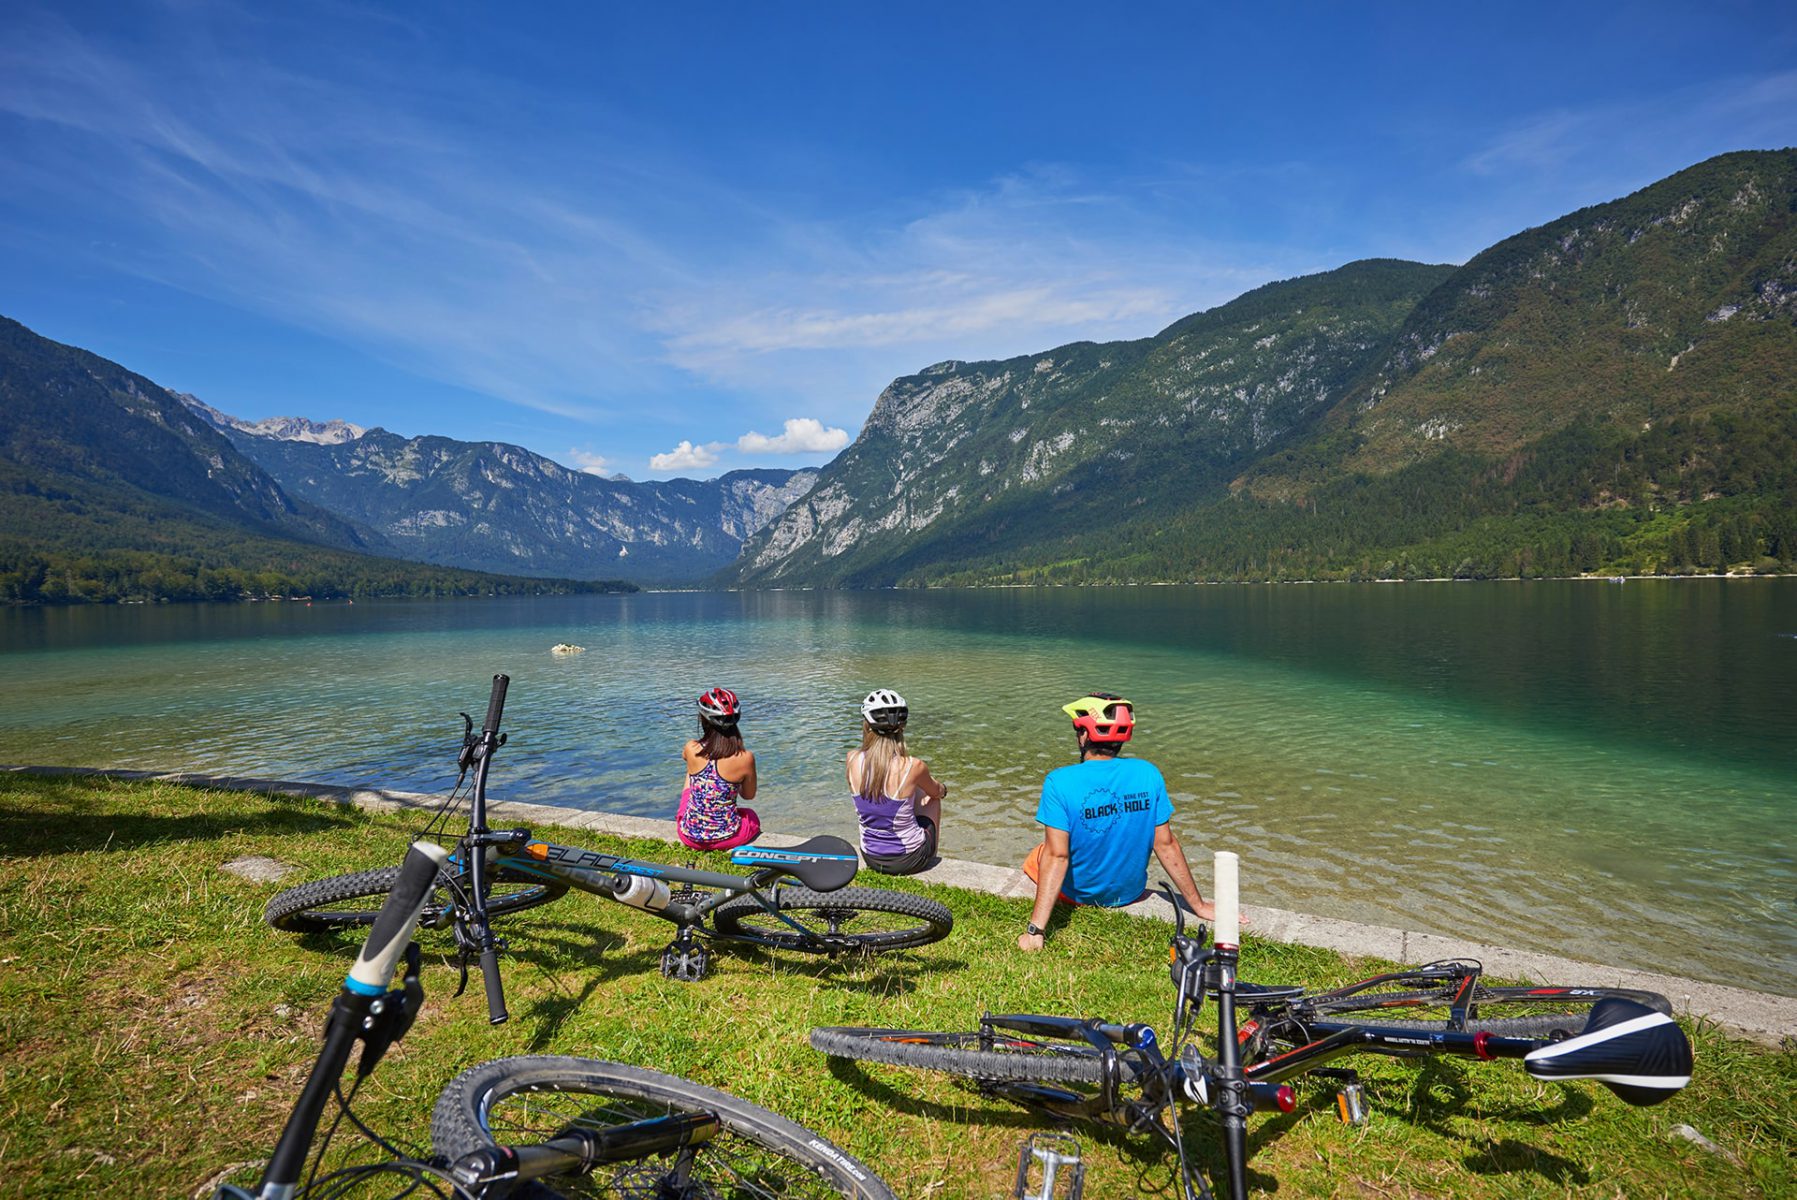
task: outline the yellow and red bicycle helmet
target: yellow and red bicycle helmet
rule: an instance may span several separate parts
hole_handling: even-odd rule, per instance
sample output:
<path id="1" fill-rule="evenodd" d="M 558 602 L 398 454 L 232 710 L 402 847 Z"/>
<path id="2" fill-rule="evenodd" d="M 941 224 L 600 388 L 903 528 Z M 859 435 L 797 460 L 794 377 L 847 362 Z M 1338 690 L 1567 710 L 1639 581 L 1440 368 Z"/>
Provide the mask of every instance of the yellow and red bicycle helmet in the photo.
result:
<path id="1" fill-rule="evenodd" d="M 1084 733 L 1089 741 L 1095 744 L 1121 744 L 1129 741 L 1133 734 L 1133 702 L 1112 694 L 1095 692 L 1063 706 L 1063 711 L 1072 719 L 1075 729 Z"/>

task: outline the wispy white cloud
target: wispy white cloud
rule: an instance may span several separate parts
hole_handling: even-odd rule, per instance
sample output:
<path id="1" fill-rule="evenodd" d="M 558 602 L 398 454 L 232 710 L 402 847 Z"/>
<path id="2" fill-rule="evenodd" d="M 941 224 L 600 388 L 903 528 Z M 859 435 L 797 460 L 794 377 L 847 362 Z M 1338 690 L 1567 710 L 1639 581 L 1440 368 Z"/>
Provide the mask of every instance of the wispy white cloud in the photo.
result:
<path id="1" fill-rule="evenodd" d="M 582 472 L 604 477 L 614 473 L 610 462 L 605 456 L 571 447 L 566 453 L 566 461 Z"/>
<path id="2" fill-rule="evenodd" d="M 792 418 L 785 421 L 782 433 L 771 436 L 752 431 L 743 434 L 735 442 L 715 441 L 699 444 L 683 439 L 673 450 L 652 456 L 648 462 L 652 471 L 699 470 L 717 465 L 722 456 L 732 452 L 749 456 L 796 456 L 832 453 L 847 446 L 852 436 L 842 428 L 828 427 L 815 418 Z"/>
<path id="3" fill-rule="evenodd" d="M 752 431 L 741 436 L 736 445 L 737 449 L 745 454 L 764 455 L 781 455 L 826 453 L 840 450 L 850 442 L 850 436 L 845 429 L 826 427 L 815 418 L 796 418 L 785 420 L 783 433 L 771 437 Z"/>
<path id="4" fill-rule="evenodd" d="M 713 466 L 718 460 L 715 446 L 697 446 L 684 438 L 673 450 L 651 456 L 648 464 L 652 471 L 675 471 L 698 470 Z"/>
<path id="5" fill-rule="evenodd" d="M 1501 130 L 1462 160 L 1464 170 L 1483 177 L 1616 170 L 1651 172 L 1650 179 L 1725 150 L 1787 144 L 1797 137 L 1797 69 L 1753 77 L 1734 77 L 1628 99 L 1535 113 Z"/>

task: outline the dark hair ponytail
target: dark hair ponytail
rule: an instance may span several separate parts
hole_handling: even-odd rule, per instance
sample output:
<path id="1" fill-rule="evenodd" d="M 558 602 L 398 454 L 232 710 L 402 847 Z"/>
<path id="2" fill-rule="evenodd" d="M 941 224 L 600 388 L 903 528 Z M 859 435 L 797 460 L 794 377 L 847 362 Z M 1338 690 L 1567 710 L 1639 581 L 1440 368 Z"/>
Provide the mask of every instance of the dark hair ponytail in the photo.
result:
<path id="1" fill-rule="evenodd" d="M 726 759 L 742 752 L 744 747 L 738 723 L 734 718 L 724 723 L 716 721 L 702 714 L 699 719 L 700 733 L 698 739 L 701 755 L 709 760 Z"/>

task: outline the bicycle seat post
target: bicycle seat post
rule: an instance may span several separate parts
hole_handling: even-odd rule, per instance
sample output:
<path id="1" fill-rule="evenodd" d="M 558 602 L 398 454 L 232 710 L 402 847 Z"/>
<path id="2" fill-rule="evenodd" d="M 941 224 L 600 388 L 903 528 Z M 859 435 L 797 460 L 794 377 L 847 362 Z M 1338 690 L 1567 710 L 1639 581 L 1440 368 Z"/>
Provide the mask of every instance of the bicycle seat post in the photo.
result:
<path id="1" fill-rule="evenodd" d="M 1214 858 L 1215 924 L 1211 965 L 1218 998 L 1218 1086 L 1214 1103 L 1222 1123 L 1230 1200 L 1246 1200 L 1247 1117 L 1251 1109 L 1239 1052 L 1235 1006 L 1239 945 L 1238 861 L 1234 852 L 1217 851 Z"/>

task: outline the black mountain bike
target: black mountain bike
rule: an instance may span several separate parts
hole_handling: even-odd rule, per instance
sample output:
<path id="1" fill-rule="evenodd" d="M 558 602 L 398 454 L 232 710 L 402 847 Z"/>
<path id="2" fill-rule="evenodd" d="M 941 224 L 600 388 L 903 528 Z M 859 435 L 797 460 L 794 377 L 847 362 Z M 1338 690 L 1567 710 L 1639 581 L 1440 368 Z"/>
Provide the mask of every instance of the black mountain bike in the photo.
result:
<path id="1" fill-rule="evenodd" d="M 766 1110 L 691 1081 L 616 1063 L 580 1058 L 525 1056 L 484 1063 L 460 1074 L 437 1098 L 432 1119 L 432 1158 L 409 1159 L 362 1124 L 350 1109 L 357 1090 L 391 1046 L 406 1034 L 423 1003 L 418 948 L 409 935 L 446 859 L 441 846 L 420 841 L 397 870 L 366 944 L 331 1008 L 321 1051 L 256 1189 L 221 1185 L 213 1200 L 338 1200 L 349 1195 L 432 1196 L 461 1200 L 552 1199 L 559 1196 L 652 1197 L 661 1200 L 716 1200 L 721 1197 L 850 1197 L 856 1200 L 895 1200 L 891 1191 L 867 1167 L 822 1137 Z M 331 1138 L 345 1117 L 384 1152 L 377 1161 L 329 1168 Z M 363 1046 L 353 1082 L 344 1090 L 345 1073 L 357 1042 Z M 317 1136 L 334 1095 L 341 1113 Z M 402 957 L 407 967 L 401 988 L 389 990 Z"/>
<path id="2" fill-rule="evenodd" d="M 533 839 L 529 830 L 488 828 L 486 784 L 493 755 L 507 740 L 499 731 L 509 678 L 495 675 L 486 716 L 478 735 L 465 712 L 459 781 L 422 836 L 439 838 L 464 801 L 463 785 L 474 771 L 467 802 L 467 824 L 422 911 L 425 926 L 453 928 L 464 965 L 477 958 L 486 977 L 493 1021 L 506 1019 L 495 962 L 504 942 L 493 933 L 491 919 L 553 902 L 573 888 L 644 910 L 675 925 L 676 934 L 660 959 L 662 975 L 689 983 L 703 978 L 709 968 L 708 942 L 726 942 L 831 956 L 913 948 L 939 941 L 952 930 L 952 914 L 940 903 L 904 892 L 849 886 L 860 865 L 853 847 L 838 837 L 815 837 L 793 848 L 743 847 L 732 852 L 732 864 L 749 869 L 742 876 L 637 860 Z M 263 918 L 277 929 L 303 933 L 366 925 L 396 880 L 396 867 L 333 877 L 289 888 L 270 899 Z"/>
<path id="3" fill-rule="evenodd" d="M 1687 1085 L 1692 1068 L 1691 1048 L 1663 996 L 1612 987 L 1491 987 L 1474 961 L 1443 962 L 1378 976 L 1328 991 L 1254 985 L 1236 979 L 1238 948 L 1229 944 L 1205 945 L 1206 929 L 1186 937 L 1183 915 L 1175 901 L 1176 927 L 1169 952 L 1175 993 L 1172 1042 L 1164 1049 L 1150 1026 L 1046 1015 L 984 1015 L 974 1032 L 941 1032 L 845 1027 L 813 1029 L 810 1044 L 830 1056 L 943 1071 L 974 1080 L 983 1090 L 1062 1120 L 1088 1120 L 1156 1134 L 1176 1153 L 1185 1200 L 1210 1197 L 1209 1188 L 1187 1155 L 1176 1105 L 1185 1101 L 1212 1109 L 1223 1124 L 1225 1179 L 1218 1181 L 1231 1200 L 1246 1197 L 1246 1117 L 1257 1109 L 1296 1110 L 1295 1094 L 1286 1081 L 1309 1073 L 1337 1083 L 1339 1115 L 1358 1124 L 1366 1115 L 1356 1072 L 1323 1065 L 1345 1055 L 1364 1053 L 1403 1057 L 1444 1054 L 1480 1059 L 1519 1058 L 1529 1075 L 1544 1080 L 1596 1079 L 1631 1105 L 1657 1104 Z M 1206 995 L 1217 997 L 1219 1021 L 1217 1058 L 1206 1057 L 1192 1037 Z"/>

